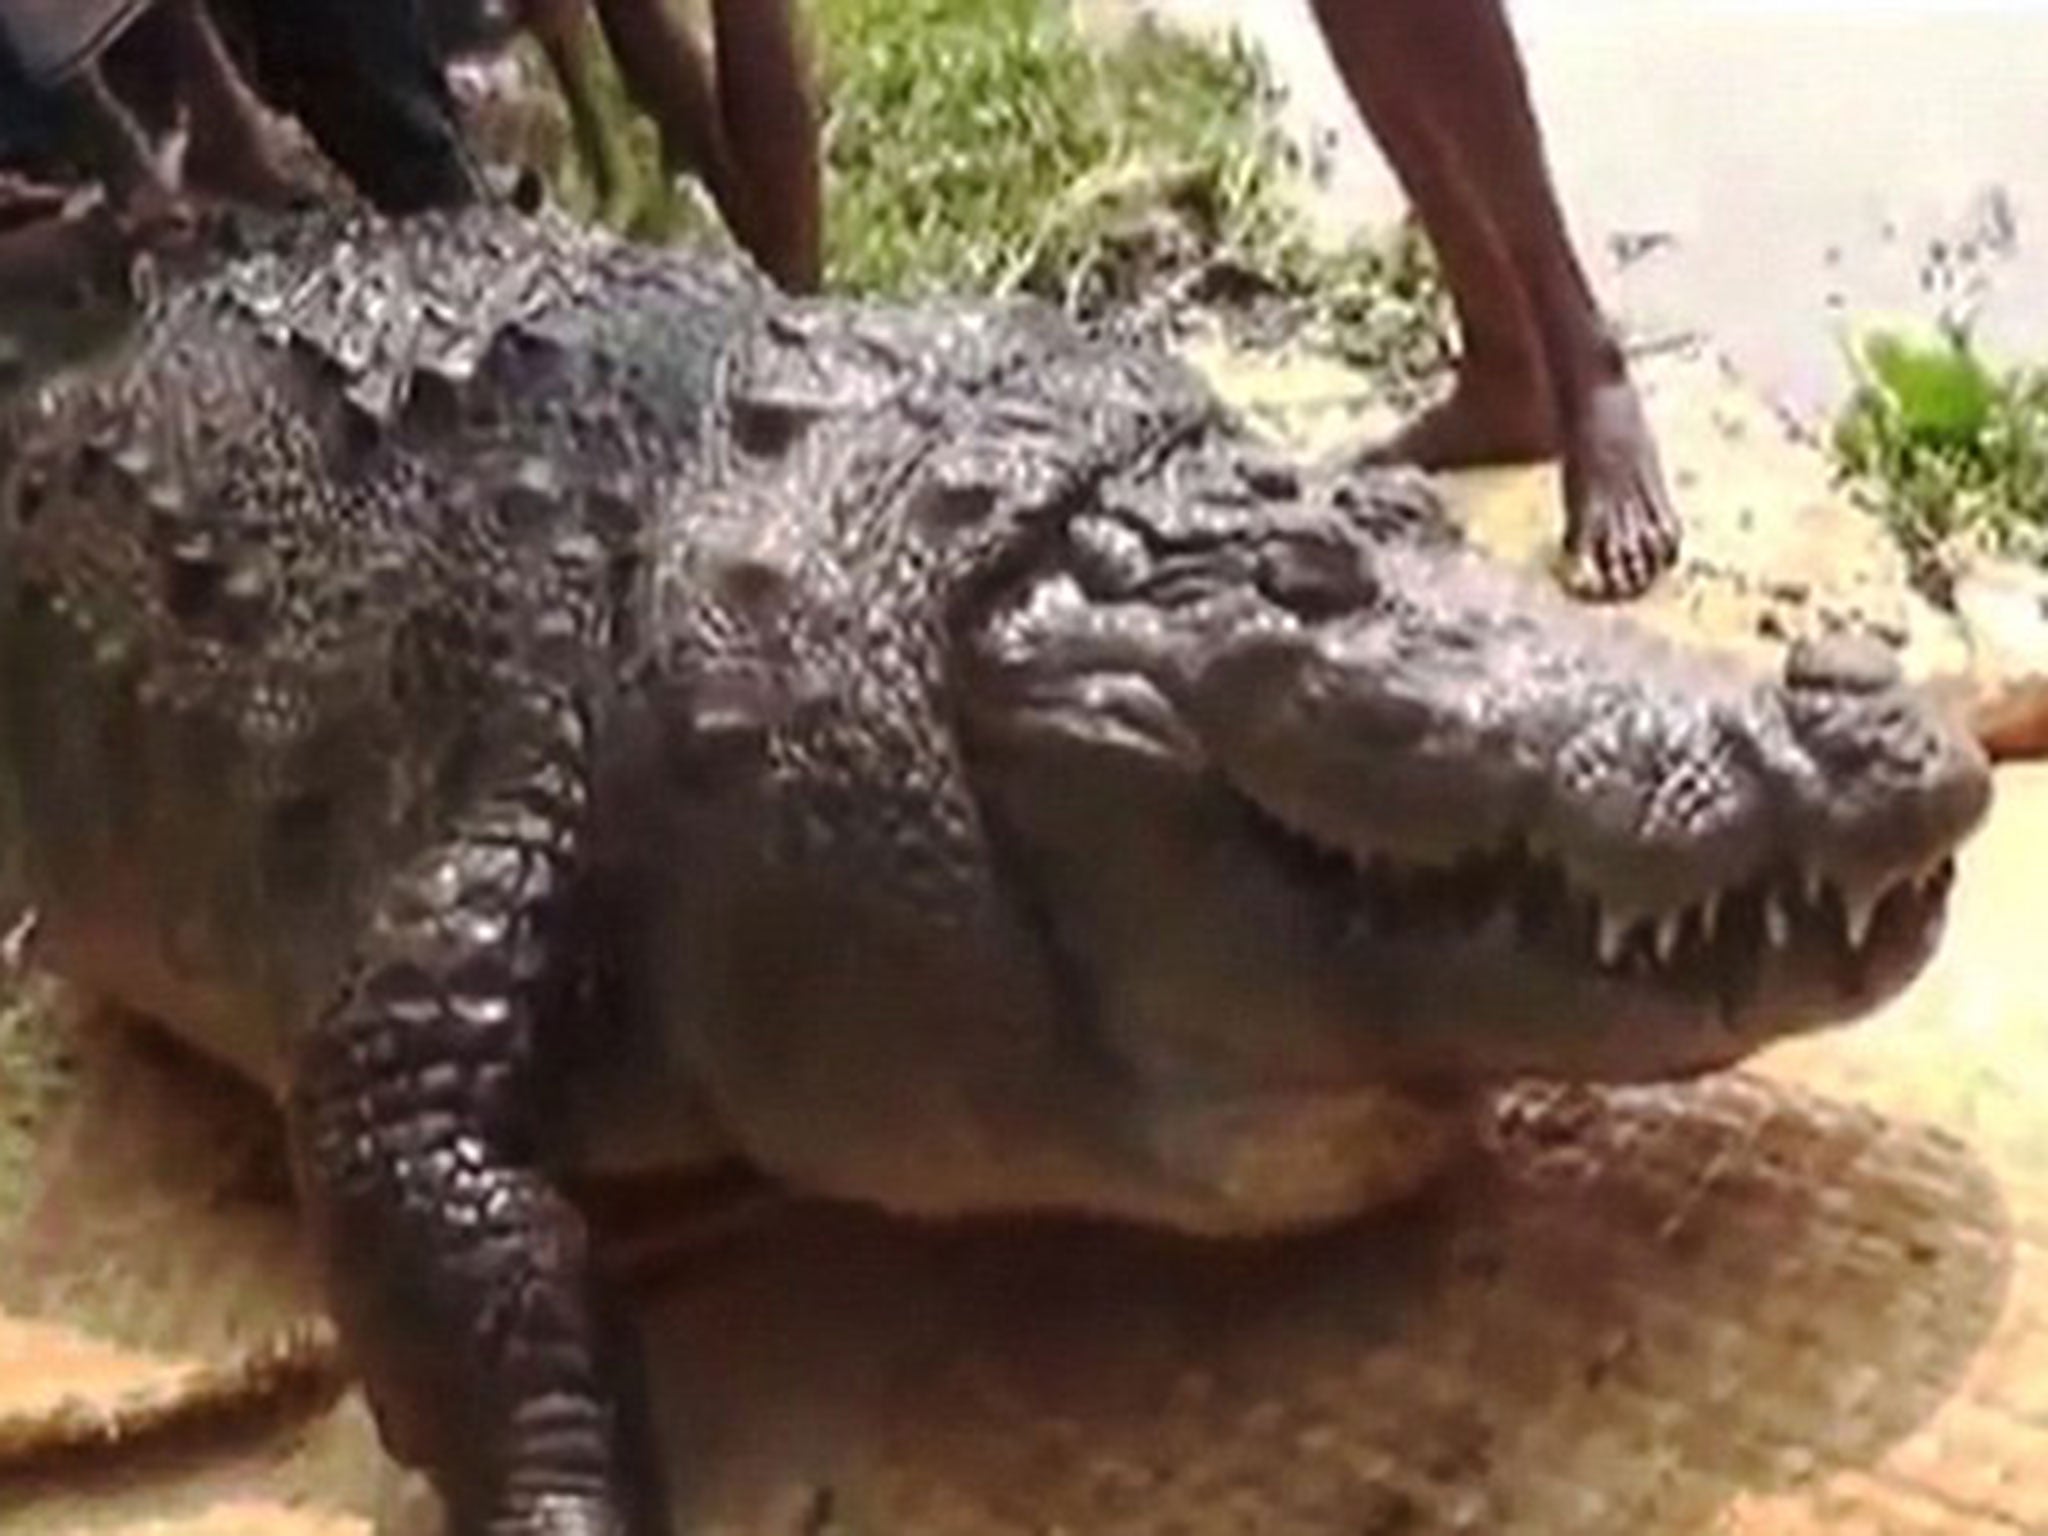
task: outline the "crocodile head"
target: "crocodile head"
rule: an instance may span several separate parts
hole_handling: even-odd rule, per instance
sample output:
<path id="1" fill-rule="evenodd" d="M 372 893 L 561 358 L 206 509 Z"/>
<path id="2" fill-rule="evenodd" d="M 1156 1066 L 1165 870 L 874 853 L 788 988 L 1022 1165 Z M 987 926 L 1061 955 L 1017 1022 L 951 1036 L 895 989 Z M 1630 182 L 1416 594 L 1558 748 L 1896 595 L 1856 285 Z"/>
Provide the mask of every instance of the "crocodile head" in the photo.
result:
<path id="1" fill-rule="evenodd" d="M 1989 769 L 1974 741 L 1902 680 L 1881 644 L 1843 636 L 1795 647 L 1775 677 L 1674 647 L 1612 614 L 1578 606 L 1462 546 L 1417 482 L 1358 476 L 1306 491 L 1284 471 L 1209 452 L 1104 497 L 1006 586 L 978 632 L 966 736 L 993 815 L 1037 883 L 1053 934 L 1119 1054 L 1201 1080 L 1283 1088 L 1346 1078 L 1466 1084 L 1522 1074 L 1612 1082 L 1677 1077 L 1730 1063 L 1782 1034 L 1854 1018 L 1909 981 L 1936 945 L 1957 847 L 1987 810 Z"/>

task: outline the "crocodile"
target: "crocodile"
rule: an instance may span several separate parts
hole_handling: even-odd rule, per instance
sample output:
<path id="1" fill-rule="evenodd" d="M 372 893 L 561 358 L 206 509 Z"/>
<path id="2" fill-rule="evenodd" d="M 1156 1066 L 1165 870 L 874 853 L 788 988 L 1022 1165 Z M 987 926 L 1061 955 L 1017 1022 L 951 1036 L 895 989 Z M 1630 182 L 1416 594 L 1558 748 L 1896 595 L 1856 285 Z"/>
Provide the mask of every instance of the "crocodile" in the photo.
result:
<path id="1" fill-rule="evenodd" d="M 390 1454 L 428 1475 L 457 1533 L 648 1533 L 666 1528 L 628 1328 L 597 1274 L 569 1181 L 737 1161 L 787 1186 L 920 1219 L 1055 1212 L 1240 1240 L 1332 1223 L 1409 1194 L 1442 1165 L 1487 1094 L 1519 1077 L 1609 1084 L 1715 1071 L 1790 1033 L 1851 1021 L 1912 979 L 1937 946 L 1955 858 L 1991 795 L 1982 751 L 1871 642 L 1847 634 L 1799 643 L 1768 677 L 1673 645 L 1501 567 L 1469 548 L 1412 471 L 1299 467 L 1259 440 L 1161 345 L 1020 302 L 795 300 L 721 257 L 636 247 L 547 213 L 479 207 L 398 222 L 326 211 L 265 227 L 140 287 L 115 332 L 18 374 L 0 406 L 0 810 L 5 887 L 34 906 L 39 963 L 162 1024 L 275 1094 L 326 1299 Z"/>

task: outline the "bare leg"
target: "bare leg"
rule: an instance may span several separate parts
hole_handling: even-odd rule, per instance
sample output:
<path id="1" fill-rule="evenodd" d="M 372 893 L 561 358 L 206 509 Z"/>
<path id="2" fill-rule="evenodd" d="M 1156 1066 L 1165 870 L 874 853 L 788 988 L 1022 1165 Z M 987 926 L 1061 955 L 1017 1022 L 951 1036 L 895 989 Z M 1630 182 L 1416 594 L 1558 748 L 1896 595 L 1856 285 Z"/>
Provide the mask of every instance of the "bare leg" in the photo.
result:
<path id="1" fill-rule="evenodd" d="M 688 171 L 702 180 L 734 233 L 744 239 L 744 228 L 736 213 L 733 171 L 720 122 L 712 64 L 696 40 L 661 0 L 595 0 L 606 39 L 632 101 L 659 127 L 664 162 L 671 175 Z"/>
<path id="2" fill-rule="evenodd" d="M 520 11 L 525 26 L 539 42 L 563 95 L 577 152 L 590 179 L 599 208 L 608 216 L 615 214 L 626 183 L 622 152 L 598 109 L 585 28 L 584 0 L 524 0 Z"/>
<path id="3" fill-rule="evenodd" d="M 103 176 L 111 199 L 126 223 L 139 232 L 176 227 L 186 222 L 188 212 L 181 198 L 174 169 L 159 158 L 143 129 L 109 88 L 96 65 L 86 67 L 61 88 L 66 111 L 90 141 L 94 159 Z"/>
<path id="4" fill-rule="evenodd" d="M 165 20 L 181 94 L 189 111 L 191 142 L 189 171 L 191 178 L 261 207 L 285 207 L 296 201 L 303 191 L 281 167 L 266 126 L 264 111 L 234 65 L 199 0 L 176 0 L 166 8 Z"/>
<path id="5" fill-rule="evenodd" d="M 1450 289 L 1463 344 L 1460 368 L 1451 397 L 1409 425 L 1369 457 L 1439 468 L 1543 459 L 1556 453 L 1560 438 L 1551 377 L 1536 318 L 1500 230 L 1484 216 L 1482 200 L 1465 179 L 1465 171 L 1419 103 L 1406 91 L 1354 81 L 1351 87 L 1362 114 L 1392 161 L 1429 234 Z M 1366 41 L 1355 29 L 1342 35 L 1348 45 Z M 1353 0 L 1328 0 L 1333 9 Z"/>
<path id="6" fill-rule="evenodd" d="M 1541 413 L 1524 382 L 1533 370 L 1547 381 L 1553 435 L 1541 446 L 1562 453 L 1572 584 L 1590 596 L 1625 597 L 1639 593 L 1676 558 L 1680 534 L 1647 423 L 1621 354 L 1573 251 L 1550 180 L 1514 37 L 1498 0 L 1311 0 L 1332 54 L 1360 111 L 1381 141 L 1441 257 L 1467 343 L 1459 384 L 1448 406 L 1406 433 L 1390 449 L 1435 465 L 1505 461 L 1528 456 L 1531 422 Z"/>
<path id="7" fill-rule="evenodd" d="M 785 288 L 797 292 L 815 291 L 822 279 L 822 188 L 818 116 L 807 49 L 792 0 L 714 0 L 718 97 L 726 140 L 734 163 L 742 212 L 740 234 L 763 268 Z"/>

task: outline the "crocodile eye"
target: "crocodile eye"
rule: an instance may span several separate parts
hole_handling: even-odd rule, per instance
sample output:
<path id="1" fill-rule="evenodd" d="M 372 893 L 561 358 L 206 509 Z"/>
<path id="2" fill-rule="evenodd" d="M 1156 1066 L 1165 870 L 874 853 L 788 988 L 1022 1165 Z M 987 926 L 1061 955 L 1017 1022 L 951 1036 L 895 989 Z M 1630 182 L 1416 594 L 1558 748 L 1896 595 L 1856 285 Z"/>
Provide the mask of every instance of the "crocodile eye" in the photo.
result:
<path id="1" fill-rule="evenodd" d="M 1256 578 L 1260 591 L 1295 615 L 1311 621 L 1330 619 L 1371 605 L 1378 597 L 1378 583 L 1353 542 L 1312 535 L 1287 538 L 1262 551 Z"/>
<path id="2" fill-rule="evenodd" d="M 1107 517 L 1078 517 L 1068 529 L 1073 575 L 1084 591 L 1096 598 L 1112 600 L 1127 597 L 1144 585 L 1153 561 L 1142 536 L 1127 524 Z"/>

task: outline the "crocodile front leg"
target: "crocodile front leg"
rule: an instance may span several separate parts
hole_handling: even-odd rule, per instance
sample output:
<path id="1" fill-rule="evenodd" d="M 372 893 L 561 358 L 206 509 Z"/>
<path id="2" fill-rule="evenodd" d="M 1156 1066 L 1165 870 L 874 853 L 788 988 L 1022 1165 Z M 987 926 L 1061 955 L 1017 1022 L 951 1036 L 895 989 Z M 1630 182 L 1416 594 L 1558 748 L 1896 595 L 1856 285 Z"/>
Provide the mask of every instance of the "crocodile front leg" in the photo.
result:
<path id="1" fill-rule="evenodd" d="M 288 1115 L 296 1166 L 331 1304 L 392 1455 L 432 1478 L 457 1536 L 638 1536 L 662 1525 L 629 1451 L 636 1434 L 606 1345 L 582 1220 L 537 1164 L 538 1101 L 552 1075 L 547 1026 L 568 1004 L 564 900 L 585 819 L 584 729 L 567 704 L 535 703 L 538 720 L 499 786 L 394 882 L 373 916 L 341 996 L 303 1035 L 296 1051 Z"/>

